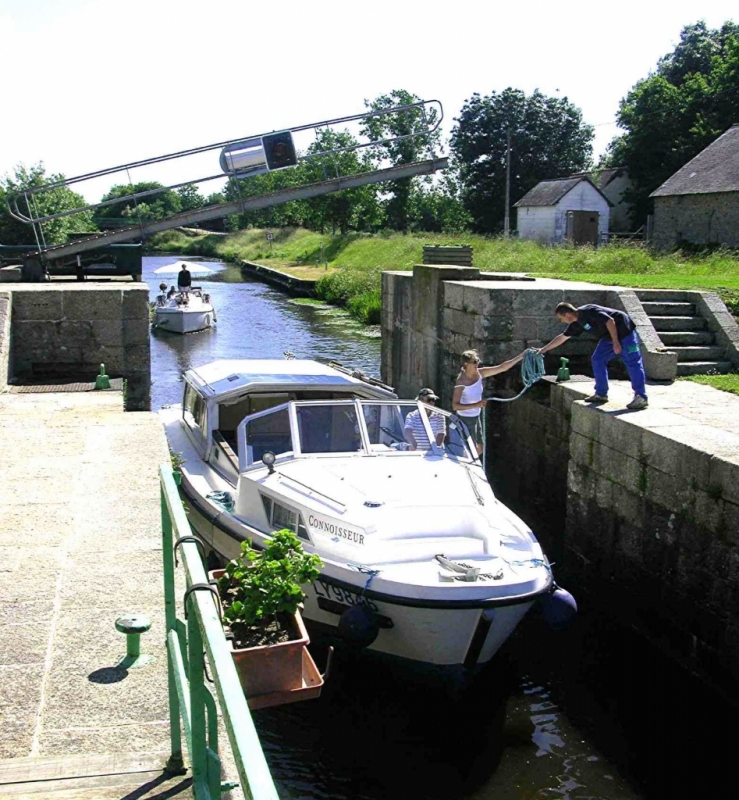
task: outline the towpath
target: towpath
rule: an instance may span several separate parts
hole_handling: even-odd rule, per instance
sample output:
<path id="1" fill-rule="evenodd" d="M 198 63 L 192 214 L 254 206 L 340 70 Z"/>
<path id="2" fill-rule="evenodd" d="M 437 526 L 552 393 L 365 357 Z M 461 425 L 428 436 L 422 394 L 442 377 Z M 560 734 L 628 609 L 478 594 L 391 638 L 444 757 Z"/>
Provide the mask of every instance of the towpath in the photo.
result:
<path id="1" fill-rule="evenodd" d="M 162 773 L 169 742 L 158 466 L 169 457 L 162 426 L 154 413 L 123 413 L 120 392 L 98 393 L 0 394 L 0 761 L 0 798 L 138 798 L 191 796 L 189 777 L 169 778 Z M 141 637 L 141 652 L 155 657 L 145 668 L 127 671 L 116 666 L 126 654 L 125 638 L 113 626 L 117 617 L 132 613 L 146 614 L 152 621 L 151 630 Z"/>

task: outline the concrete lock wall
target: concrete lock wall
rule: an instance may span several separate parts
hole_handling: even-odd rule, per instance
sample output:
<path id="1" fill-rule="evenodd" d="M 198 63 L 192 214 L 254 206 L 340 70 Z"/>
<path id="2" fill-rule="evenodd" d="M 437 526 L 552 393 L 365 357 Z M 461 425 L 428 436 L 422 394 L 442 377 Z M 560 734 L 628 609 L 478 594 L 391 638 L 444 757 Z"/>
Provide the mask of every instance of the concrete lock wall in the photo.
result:
<path id="1" fill-rule="evenodd" d="M 662 351 L 662 345 L 634 291 L 581 283 L 539 279 L 525 279 L 514 274 L 483 273 L 471 268 L 416 265 L 413 272 L 384 272 L 382 280 L 382 377 L 404 397 L 414 396 L 421 386 L 430 386 L 437 391 L 446 407 L 450 406 L 453 383 L 459 368 L 461 354 L 468 349 L 477 349 L 485 365 L 499 363 L 530 347 L 540 347 L 564 329 L 552 312 L 559 302 L 566 301 L 577 305 L 596 303 L 627 311 L 637 324 L 647 376 L 657 380 L 672 380 L 676 375 L 677 355 Z M 569 358 L 571 372 L 591 373 L 590 359 L 594 346 L 594 339 L 586 334 L 569 342 L 546 356 L 547 372 L 556 372 L 562 356 Z M 617 360 L 611 369 L 615 377 L 626 377 L 625 368 Z"/>
<path id="2" fill-rule="evenodd" d="M 9 292 L 0 292 L 0 393 L 5 389 L 12 374 L 11 341 L 11 297 Z"/>
<path id="3" fill-rule="evenodd" d="M 488 473 L 497 495 L 535 529 L 551 559 L 559 563 L 558 575 L 569 574 L 576 595 L 591 586 L 606 597 L 606 607 L 691 666 L 719 682 L 739 682 L 739 463 L 700 449 L 700 438 L 683 436 L 669 423 L 652 431 L 643 415 L 608 414 L 577 402 L 592 391 L 592 379 L 575 373 L 589 371 L 594 342 L 581 336 L 547 357 L 548 376 L 556 374 L 560 355 L 569 356 L 573 382 L 557 385 L 551 376 L 513 404 L 489 403 L 486 415 Z M 417 266 L 412 273 L 383 273 L 382 376 L 403 397 L 413 397 L 421 386 L 432 386 L 441 397 L 441 406 L 449 409 L 462 351 L 476 347 L 486 365 L 498 363 L 530 346 L 540 346 L 563 330 L 551 311 L 563 299 L 578 305 L 593 302 L 624 309 L 633 316 L 644 340 L 651 326 L 634 291 L 545 280 L 526 282 L 444 268 L 444 280 L 434 282 L 437 267 Z M 671 367 L 674 378 L 675 355 L 658 351 L 659 337 L 642 347 L 649 376 Z M 521 386 L 517 370 L 495 378 L 495 395 L 511 395 Z M 695 300 L 708 320 L 713 296 Z M 664 413 L 650 408 L 649 415 Z"/>
<path id="4" fill-rule="evenodd" d="M 31 284 L 9 290 L 12 306 L 11 325 L 13 372 L 18 379 L 69 378 L 92 380 L 103 362 L 108 375 L 126 379 L 126 410 L 150 410 L 150 358 L 148 288 L 140 284 L 116 283 L 106 284 L 55 284 Z"/>
<path id="5" fill-rule="evenodd" d="M 584 396 L 583 384 L 540 385 L 514 404 L 496 405 L 489 412 L 488 469 L 496 493 L 535 529 L 551 559 L 560 563 L 559 577 L 566 573 L 569 588 L 575 593 L 597 595 L 608 611 L 636 628 L 681 661 L 721 686 L 736 687 L 739 675 L 739 462 L 701 449 L 700 441 L 681 436 L 670 426 L 647 428 L 635 417 L 607 414 L 576 401 Z"/>

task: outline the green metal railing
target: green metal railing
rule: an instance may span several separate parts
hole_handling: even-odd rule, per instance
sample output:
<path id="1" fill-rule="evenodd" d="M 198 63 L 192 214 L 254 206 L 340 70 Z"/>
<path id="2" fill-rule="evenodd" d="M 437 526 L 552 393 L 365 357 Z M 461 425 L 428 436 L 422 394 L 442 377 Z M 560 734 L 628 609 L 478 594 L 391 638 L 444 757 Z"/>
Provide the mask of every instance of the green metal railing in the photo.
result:
<path id="1" fill-rule="evenodd" d="M 242 788 L 246 797 L 256 800 L 277 800 L 278 796 L 237 674 L 199 551 L 200 543 L 192 534 L 169 463 L 160 466 L 164 582 L 168 661 L 168 681 L 171 745 L 171 754 L 167 767 L 170 772 L 183 774 L 182 734 L 187 745 L 196 799 L 215 800 L 237 784 L 222 782 L 218 742 L 218 724 L 215 698 L 204 682 L 206 660 L 218 698 Z M 175 587 L 175 547 L 179 550 L 186 580 L 185 603 L 185 621 L 177 619 Z"/>

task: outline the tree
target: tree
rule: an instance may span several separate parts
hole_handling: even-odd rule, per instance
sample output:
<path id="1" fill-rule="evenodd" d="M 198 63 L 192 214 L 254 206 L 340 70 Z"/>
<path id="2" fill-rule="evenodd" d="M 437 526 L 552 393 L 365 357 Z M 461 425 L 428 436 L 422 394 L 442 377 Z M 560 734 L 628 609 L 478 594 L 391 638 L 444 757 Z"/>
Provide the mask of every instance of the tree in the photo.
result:
<path id="1" fill-rule="evenodd" d="M 620 103 L 617 119 L 619 126 L 626 131 L 611 143 L 603 164 L 627 167 L 634 188 L 626 195 L 634 207 L 635 222 L 643 222 L 650 209 L 649 194 L 735 122 L 739 120 L 739 25 L 727 22 L 719 29 L 710 30 L 703 21 L 685 27 L 674 50 L 659 60 L 656 71 L 637 83 Z"/>
<path id="2" fill-rule="evenodd" d="M 437 181 L 418 181 L 411 196 L 411 228 L 417 230 L 445 233 L 453 233 L 462 232 L 469 229 L 474 221 L 465 209 L 461 199 L 459 183 L 453 171 L 449 170 Z"/>
<path id="3" fill-rule="evenodd" d="M 581 111 L 566 98 L 547 97 L 536 89 L 530 97 L 520 90 L 508 88 L 499 93 L 494 92 L 485 97 L 475 94 L 464 103 L 451 137 L 451 149 L 458 163 L 462 190 L 462 200 L 473 221 L 473 228 L 479 232 L 492 233 L 502 230 L 505 210 L 505 168 L 507 133 L 511 133 L 511 203 L 514 203 L 541 180 L 562 177 L 587 168 L 591 164 L 593 128 L 583 122 Z"/>
<path id="4" fill-rule="evenodd" d="M 185 185 L 175 191 L 179 197 L 182 211 L 187 211 L 201 208 L 207 204 L 206 200 L 200 193 L 196 185 Z"/>
<path id="5" fill-rule="evenodd" d="M 141 221 L 161 220 L 183 210 L 180 193 L 170 189 L 165 189 L 161 183 L 151 181 L 132 184 L 115 185 L 103 196 L 102 201 L 125 197 L 132 194 L 141 194 L 141 198 L 124 200 L 95 210 L 94 219 L 101 228 L 114 228 L 134 224 Z M 153 194 L 144 194 L 155 189 L 164 190 Z"/>
<path id="6" fill-rule="evenodd" d="M 398 141 L 391 141 L 378 145 L 375 149 L 376 154 L 387 159 L 394 165 L 404 164 L 432 157 L 440 142 L 440 130 L 430 135 L 408 136 L 412 134 L 423 134 L 437 122 L 437 112 L 432 107 L 427 113 L 425 121 L 420 108 L 386 116 L 372 117 L 365 120 L 360 132 L 374 141 L 409 136 Z M 408 230 L 410 220 L 410 207 L 413 184 L 412 177 L 388 183 L 383 188 L 391 195 L 385 207 L 388 227 L 402 231 Z M 365 100 L 365 106 L 371 111 L 379 111 L 396 106 L 414 104 L 422 99 L 404 90 L 394 90 L 388 94 L 379 96 L 373 101 Z"/>
<path id="7" fill-rule="evenodd" d="M 46 176 L 44 164 L 40 162 L 28 168 L 21 164 L 16 167 L 12 176 L 6 175 L 0 182 L 0 243 L 7 245 L 22 245 L 35 244 L 33 228 L 17 220 L 10 215 L 5 203 L 6 199 L 19 192 L 64 180 L 64 176 L 60 174 Z M 43 234 L 47 244 L 65 243 L 70 233 L 93 231 L 96 229 L 91 212 L 87 211 L 64 217 L 43 223 Z M 33 196 L 36 208 L 34 215 L 45 216 L 82 207 L 87 204 L 84 198 L 67 187 L 63 186 Z M 18 204 L 22 213 L 28 213 L 24 199 L 22 197 Z"/>
<path id="8" fill-rule="evenodd" d="M 305 225 L 313 230 L 346 233 L 350 230 L 367 230 L 379 224 L 381 215 L 376 186 L 370 185 L 312 198 L 305 201 Z M 316 155 L 327 151 L 355 147 L 359 142 L 347 131 L 336 131 L 325 129 L 318 132 L 315 140 L 307 150 L 302 174 L 308 182 L 319 182 L 339 175 L 343 176 L 368 171 L 374 167 L 371 154 L 354 150 L 323 156 Z"/>

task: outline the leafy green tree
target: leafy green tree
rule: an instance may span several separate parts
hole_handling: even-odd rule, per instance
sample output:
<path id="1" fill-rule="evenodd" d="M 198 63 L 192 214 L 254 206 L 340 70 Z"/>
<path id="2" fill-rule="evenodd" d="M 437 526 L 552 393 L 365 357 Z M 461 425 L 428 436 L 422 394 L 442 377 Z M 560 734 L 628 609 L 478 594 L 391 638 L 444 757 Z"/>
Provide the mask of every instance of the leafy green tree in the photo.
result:
<path id="1" fill-rule="evenodd" d="M 179 188 L 175 191 L 179 197 L 182 211 L 187 211 L 201 208 L 206 205 L 206 199 L 200 193 L 196 185 L 188 185 Z"/>
<path id="2" fill-rule="evenodd" d="M 346 234 L 349 230 L 368 230 L 379 224 L 381 215 L 376 186 L 370 185 L 312 198 L 305 201 L 305 213 L 304 224 L 315 231 Z M 371 170 L 374 166 L 371 154 L 366 152 L 351 150 L 326 156 L 316 155 L 322 152 L 353 147 L 359 143 L 348 131 L 336 131 L 325 129 L 318 132 L 315 140 L 307 150 L 302 175 L 309 182 L 319 182 L 339 175 L 343 176 Z"/>
<path id="3" fill-rule="evenodd" d="M 451 150 L 459 166 L 462 201 L 473 222 L 474 230 L 485 233 L 502 231 L 505 211 L 506 154 L 507 132 L 511 133 L 511 201 L 512 205 L 541 180 L 562 177 L 587 168 L 591 164 L 593 128 L 583 122 L 581 111 L 566 98 L 547 97 L 537 89 L 529 96 L 517 89 L 509 88 L 486 96 L 475 94 L 464 103 L 451 136 Z"/>
<path id="4" fill-rule="evenodd" d="M 428 111 L 425 122 L 420 108 L 385 116 L 368 118 L 363 123 L 361 133 L 373 140 L 387 140 L 426 132 L 437 121 L 437 112 L 433 108 Z M 387 160 L 395 166 L 433 157 L 440 144 L 440 130 L 428 136 L 414 136 L 380 144 L 375 149 L 376 155 Z M 391 196 L 385 205 L 388 228 L 403 231 L 408 230 L 411 220 L 411 199 L 414 183 L 412 177 L 390 182 L 382 187 Z M 395 90 L 370 101 L 365 99 L 365 106 L 371 111 L 379 111 L 396 106 L 418 103 L 421 98 L 404 90 Z"/>
<path id="5" fill-rule="evenodd" d="M 94 217 L 100 228 L 113 228 L 133 224 L 139 221 L 161 220 L 183 210 L 181 197 L 179 193 L 173 190 L 164 188 L 161 183 L 151 181 L 133 184 L 115 185 L 102 197 L 103 201 L 126 197 L 127 195 L 144 193 L 153 189 L 165 189 L 157 194 L 145 194 L 139 199 L 124 200 L 95 210 Z"/>
<path id="6" fill-rule="evenodd" d="M 617 119 L 619 125 L 625 132 L 611 143 L 603 164 L 627 167 L 634 187 L 626 197 L 633 203 L 635 222 L 642 223 L 650 209 L 649 194 L 735 122 L 739 121 L 739 25 L 729 22 L 718 29 L 709 29 L 703 21 L 685 27 L 674 50 L 659 60 L 656 71 L 637 83 L 620 103 Z"/>
<path id="7" fill-rule="evenodd" d="M 411 198 L 411 227 L 416 230 L 445 233 L 454 233 L 469 230 L 473 221 L 462 202 L 458 179 L 450 169 L 437 181 L 418 181 Z"/>
<path id="8" fill-rule="evenodd" d="M 43 163 L 40 162 L 30 167 L 20 165 L 16 167 L 12 176 L 6 175 L 0 182 L 0 243 L 7 245 L 26 245 L 35 243 L 34 234 L 32 227 L 15 219 L 9 213 L 5 203 L 6 199 L 19 192 L 64 180 L 64 176 L 60 174 L 46 175 Z M 43 223 L 43 233 L 47 244 L 58 244 L 66 241 L 70 233 L 94 231 L 96 227 L 91 212 L 87 211 Z M 70 189 L 62 186 L 34 196 L 36 210 L 41 217 L 86 206 L 85 198 Z M 21 198 L 19 205 L 21 211 L 26 214 L 25 200 Z"/>

